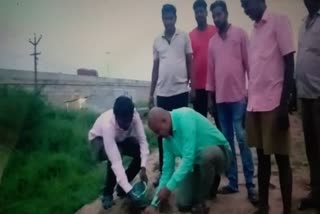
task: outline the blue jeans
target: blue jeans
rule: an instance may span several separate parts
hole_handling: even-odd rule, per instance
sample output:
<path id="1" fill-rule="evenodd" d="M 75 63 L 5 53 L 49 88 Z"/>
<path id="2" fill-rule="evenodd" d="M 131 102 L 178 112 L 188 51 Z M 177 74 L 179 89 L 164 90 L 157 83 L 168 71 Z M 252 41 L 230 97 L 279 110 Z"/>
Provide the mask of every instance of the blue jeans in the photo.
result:
<path id="1" fill-rule="evenodd" d="M 238 191 L 238 177 L 237 160 L 235 147 L 234 136 L 235 132 L 239 146 L 242 162 L 244 175 L 245 177 L 247 190 L 249 192 L 253 190 L 255 186 L 253 182 L 254 170 L 254 166 L 251 152 L 245 141 L 245 130 L 243 126 L 243 121 L 246 111 L 246 105 L 245 101 L 239 101 L 241 102 L 223 103 L 217 104 L 218 117 L 222 131 L 222 132 L 228 141 L 231 147 L 232 151 L 232 159 L 230 168 L 228 172 L 229 186 L 233 191 Z"/>

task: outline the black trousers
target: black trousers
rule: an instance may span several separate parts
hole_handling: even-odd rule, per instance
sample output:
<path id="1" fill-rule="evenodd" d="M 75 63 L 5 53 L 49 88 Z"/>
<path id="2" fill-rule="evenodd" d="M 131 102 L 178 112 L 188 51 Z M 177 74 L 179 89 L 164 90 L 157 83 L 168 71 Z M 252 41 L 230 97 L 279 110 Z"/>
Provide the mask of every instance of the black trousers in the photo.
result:
<path id="1" fill-rule="evenodd" d="M 185 93 L 179 94 L 174 96 L 168 97 L 157 96 L 157 106 L 162 108 L 168 111 L 172 111 L 172 110 L 184 107 L 188 107 L 189 99 L 189 93 L 187 92 Z M 159 166 L 160 172 L 162 172 L 163 160 L 163 153 L 162 138 L 158 136 L 159 159 Z"/>
<path id="2" fill-rule="evenodd" d="M 320 204 L 320 102 L 320 98 L 318 99 L 301 99 L 302 109 L 302 115 L 304 135 L 306 151 L 307 156 L 310 169 L 311 196 L 316 199 L 318 204 Z"/>
<path id="3" fill-rule="evenodd" d="M 118 148 L 121 155 L 132 157 L 133 159 L 125 172 L 126 172 L 127 178 L 130 183 L 136 176 L 139 172 L 141 167 L 140 148 L 139 142 L 136 138 L 130 137 L 121 142 L 117 143 Z M 111 163 L 112 162 L 108 161 L 107 166 L 107 170 L 104 189 L 103 190 L 103 195 L 108 196 L 106 195 L 111 195 L 113 194 L 116 183 L 116 177 L 111 167 Z M 103 138 L 99 137 L 94 139 L 91 143 L 97 160 L 101 161 L 106 160 L 108 160 L 107 155 L 106 155 L 103 143 Z"/>
<path id="4" fill-rule="evenodd" d="M 195 91 L 195 99 L 193 103 L 194 110 L 206 117 L 207 117 L 208 109 L 208 92 L 204 89 L 200 89 Z"/>

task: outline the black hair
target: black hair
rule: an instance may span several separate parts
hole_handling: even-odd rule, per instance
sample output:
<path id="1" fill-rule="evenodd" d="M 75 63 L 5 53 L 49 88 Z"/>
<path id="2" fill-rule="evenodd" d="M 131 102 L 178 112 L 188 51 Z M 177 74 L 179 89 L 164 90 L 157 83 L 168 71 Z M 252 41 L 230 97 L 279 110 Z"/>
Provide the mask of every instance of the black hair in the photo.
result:
<path id="1" fill-rule="evenodd" d="M 124 119 L 132 117 L 134 113 L 134 105 L 132 101 L 129 97 L 123 96 L 119 96 L 115 101 L 113 108 L 113 110 L 115 117 L 119 118 L 123 118 Z"/>
<path id="2" fill-rule="evenodd" d="M 164 4 L 162 8 L 162 16 L 167 13 L 173 13 L 175 17 L 176 15 L 176 7 L 174 5 L 170 4 Z"/>
<path id="3" fill-rule="evenodd" d="M 198 8 L 208 9 L 207 8 L 207 4 L 205 0 L 196 0 L 193 5 L 193 10 L 197 9 Z"/>
<path id="4" fill-rule="evenodd" d="M 228 11 L 227 6 L 225 1 L 221 0 L 216 0 L 216 1 L 212 3 L 210 7 L 210 11 L 212 12 L 215 8 L 219 7 L 223 8 L 221 9 L 228 14 Z"/>

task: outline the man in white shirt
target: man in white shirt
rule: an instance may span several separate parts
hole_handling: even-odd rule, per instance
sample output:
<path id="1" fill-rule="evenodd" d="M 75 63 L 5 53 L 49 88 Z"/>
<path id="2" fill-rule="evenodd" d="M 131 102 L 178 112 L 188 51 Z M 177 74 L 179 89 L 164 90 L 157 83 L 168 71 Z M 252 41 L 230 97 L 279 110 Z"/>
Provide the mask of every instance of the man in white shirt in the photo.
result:
<path id="1" fill-rule="evenodd" d="M 113 109 L 105 112 L 99 116 L 89 133 L 89 141 L 90 141 L 95 155 L 98 161 L 108 160 L 107 169 L 107 173 L 105 185 L 103 192 L 102 203 L 104 208 L 107 209 L 113 205 L 113 194 L 116 183 L 118 183 L 117 190 L 118 196 L 123 197 L 127 195 L 132 199 L 133 195 L 131 191 L 133 186 L 130 183 L 140 171 L 140 178 L 144 181 L 148 181 L 146 173 L 146 164 L 149 153 L 149 151 L 143 124 L 137 111 L 135 110 L 134 105 L 131 99 L 122 95 L 116 99 Z M 133 159 L 126 171 L 122 162 L 122 155 L 131 156 Z"/>

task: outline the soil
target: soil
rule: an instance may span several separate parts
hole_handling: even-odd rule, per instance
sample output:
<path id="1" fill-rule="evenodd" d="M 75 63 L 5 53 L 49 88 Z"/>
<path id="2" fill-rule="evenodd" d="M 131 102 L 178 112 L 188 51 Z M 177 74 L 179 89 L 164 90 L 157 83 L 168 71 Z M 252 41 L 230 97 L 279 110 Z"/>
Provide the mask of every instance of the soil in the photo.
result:
<path id="1" fill-rule="evenodd" d="M 297 207 L 300 199 L 308 194 L 309 186 L 309 175 L 308 166 L 305 155 L 305 151 L 303 141 L 303 136 L 300 118 L 296 115 L 291 117 L 292 150 L 292 154 L 291 159 L 293 171 L 293 213 L 306 214 L 313 213 L 315 212 L 311 210 L 304 212 L 298 211 Z M 240 189 L 239 193 L 228 195 L 218 195 L 217 199 L 213 200 L 210 204 L 210 213 L 233 214 L 231 213 L 244 214 L 253 213 L 256 209 L 248 202 L 239 153 L 238 154 L 239 181 Z M 106 214 L 113 213 L 117 214 L 138 213 L 126 200 L 115 199 L 115 205 L 111 209 L 106 211 L 102 208 L 100 200 L 98 199 L 82 207 L 76 214 Z M 278 214 L 282 213 L 282 205 L 277 168 L 273 159 L 272 174 L 270 185 L 270 213 L 274 214 Z M 158 175 L 157 165 L 158 155 L 155 151 L 150 157 L 148 164 L 148 175 L 150 181 L 154 181 Z M 179 214 L 174 205 L 174 198 L 172 198 L 172 205 L 166 213 Z M 222 181 L 221 186 L 227 183 L 226 177 Z M 253 151 L 255 165 L 257 164 L 255 152 Z M 148 188 L 153 191 L 153 187 Z M 256 177 L 255 177 L 255 181 L 257 184 Z"/>

